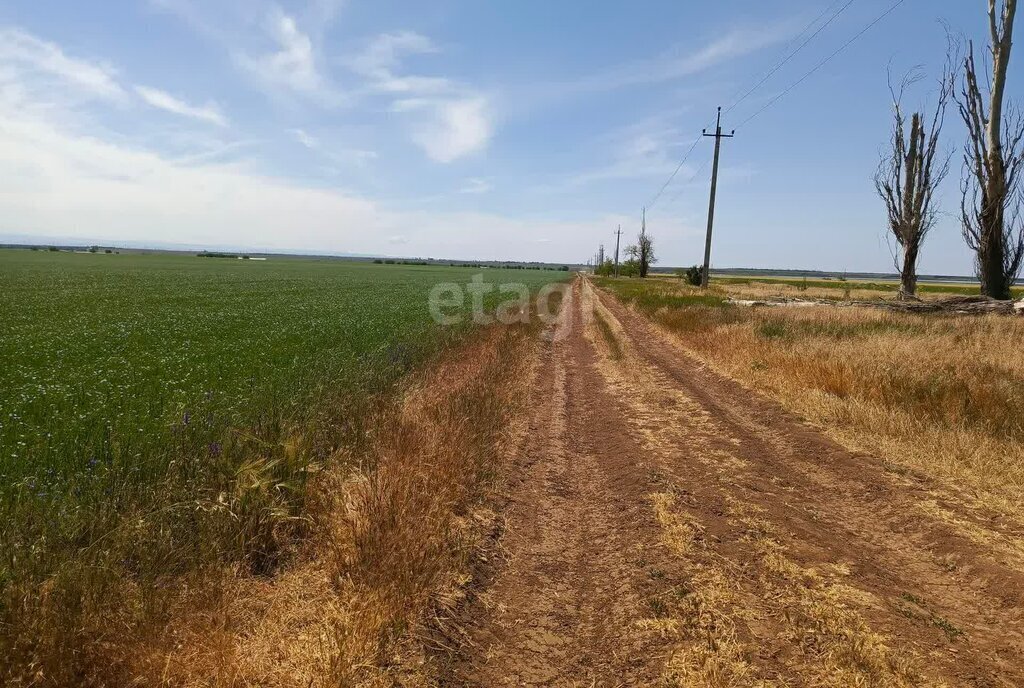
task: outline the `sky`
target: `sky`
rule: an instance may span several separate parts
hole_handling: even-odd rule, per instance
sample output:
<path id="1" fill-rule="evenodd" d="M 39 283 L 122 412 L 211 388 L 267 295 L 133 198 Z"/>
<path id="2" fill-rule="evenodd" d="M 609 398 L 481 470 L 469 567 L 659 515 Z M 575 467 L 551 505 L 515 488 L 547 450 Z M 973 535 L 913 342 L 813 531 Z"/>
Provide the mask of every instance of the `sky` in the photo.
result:
<path id="1" fill-rule="evenodd" d="M 713 140 L 699 135 L 723 106 L 723 128 L 737 133 L 722 143 L 713 266 L 892 271 L 883 207 L 871 180 L 892 125 L 887 75 L 920 68 L 923 78 L 908 93 L 906 105 L 930 107 L 946 52 L 946 26 L 983 48 L 987 32 L 983 0 L 907 0 L 810 76 L 792 85 L 892 6 L 894 0 L 742 0 L 714 3 L 673 0 L 610 1 L 350 0 L 8 0 L 0 6 L 0 242 L 67 242 L 495 260 L 586 261 L 602 242 L 611 252 L 620 223 L 627 241 L 635 239 L 644 206 L 661 265 L 689 265 L 702 260 Z M 943 131 L 944 150 L 953 154 L 952 170 L 938 197 L 943 216 L 922 250 L 921 273 L 970 274 L 974 263 L 960 235 L 958 212 L 963 124 L 950 108 Z M 1007 96 L 1019 99 L 1024 80 L 1012 61 Z"/>

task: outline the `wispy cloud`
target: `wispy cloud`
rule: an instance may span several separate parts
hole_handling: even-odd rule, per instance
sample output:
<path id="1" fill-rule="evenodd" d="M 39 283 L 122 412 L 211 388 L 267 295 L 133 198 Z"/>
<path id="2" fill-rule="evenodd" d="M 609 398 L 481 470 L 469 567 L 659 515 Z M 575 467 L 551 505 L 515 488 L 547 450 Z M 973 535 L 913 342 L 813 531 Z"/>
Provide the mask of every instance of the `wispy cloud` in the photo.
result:
<path id="1" fill-rule="evenodd" d="M 570 85 L 576 90 L 587 91 L 605 91 L 631 86 L 667 82 L 700 73 L 730 60 L 746 56 L 792 38 L 797 28 L 795 23 L 787 20 L 766 26 L 734 28 L 695 50 L 676 47 L 658 56 L 625 64 L 583 78 Z"/>
<path id="2" fill-rule="evenodd" d="M 327 145 L 318 137 L 300 128 L 294 128 L 287 131 L 300 145 L 327 159 L 331 164 L 329 168 L 332 172 L 338 172 L 342 168 L 363 168 L 378 158 L 377 152 L 371 150 Z"/>
<path id="3" fill-rule="evenodd" d="M 454 90 L 456 86 L 449 78 L 408 75 L 400 76 L 395 73 L 404 57 L 418 55 L 437 53 L 440 49 L 427 37 L 413 31 L 401 31 L 390 33 L 383 33 L 373 38 L 362 52 L 349 58 L 345 62 L 353 72 L 368 79 L 370 89 L 386 93 L 423 95 L 441 93 Z"/>
<path id="4" fill-rule="evenodd" d="M 669 119 L 678 118 L 679 114 L 674 112 L 643 119 L 631 125 L 615 129 L 599 137 L 592 146 L 596 150 L 606 150 L 606 162 L 573 174 L 547 189 L 561 191 L 585 187 L 596 183 L 616 180 L 658 178 L 671 174 L 678 164 L 681 146 L 685 145 L 684 137 L 678 128 L 668 124 Z M 685 164 L 679 173 L 685 177 L 693 173 L 691 167 Z"/>
<path id="5" fill-rule="evenodd" d="M 225 49 L 235 65 L 268 93 L 280 99 L 293 99 L 297 95 L 321 105 L 333 107 L 345 104 L 347 100 L 331 80 L 321 52 L 326 33 L 344 4 L 343 0 L 309 0 L 303 8 L 287 12 L 273 0 L 253 0 L 245 2 L 200 2 L 196 0 L 149 0 L 154 6 L 175 16 L 207 40 Z M 252 22 L 253 16 L 262 17 L 262 21 Z"/>
<path id="6" fill-rule="evenodd" d="M 374 79 L 384 80 L 392 76 L 392 71 L 399 67 L 402 56 L 435 53 L 439 50 L 429 38 L 415 31 L 402 31 L 381 33 L 371 39 L 363 50 L 345 60 L 346 64 L 355 72 Z"/>
<path id="7" fill-rule="evenodd" d="M 348 58 L 345 62 L 354 73 L 366 79 L 366 89 L 372 93 L 382 94 L 392 98 L 391 111 L 406 114 L 411 138 L 434 162 L 449 163 L 485 149 L 494 133 L 493 111 L 488 97 L 445 76 L 431 76 L 403 73 L 403 60 L 411 56 L 437 53 L 440 49 L 427 37 L 411 30 L 380 34 L 370 41 L 362 52 Z"/>
<path id="8" fill-rule="evenodd" d="M 304 22 L 308 25 L 315 40 L 323 40 L 324 35 L 346 4 L 346 0 L 310 0 L 304 15 Z"/>
<path id="9" fill-rule="evenodd" d="M 492 190 L 493 186 L 489 180 L 481 178 L 467 178 L 459 191 L 460 193 L 467 194 L 481 194 L 486 193 Z"/>
<path id="10" fill-rule="evenodd" d="M 449 163 L 463 157 L 484 150 L 493 134 L 492 118 L 487 99 L 481 95 L 452 99 L 408 99 L 396 101 L 393 107 L 395 112 L 417 113 L 412 132 L 413 141 L 433 160 L 443 163 Z"/>
<path id="11" fill-rule="evenodd" d="M 0 33 L 0 63 L 22 72 L 28 72 L 37 77 L 43 76 L 56 79 L 63 83 L 91 96 L 119 100 L 126 96 L 125 90 L 118 84 L 114 69 L 102 63 L 69 56 L 56 44 L 45 41 L 17 28 L 1 28 Z"/>
<path id="12" fill-rule="evenodd" d="M 224 127 L 228 125 L 227 118 L 213 102 L 200 106 L 191 105 L 164 91 L 154 88 L 137 85 L 134 90 L 146 103 L 153 107 L 185 117 Z"/>
<path id="13" fill-rule="evenodd" d="M 318 139 L 309 134 L 304 130 L 300 128 L 296 128 L 289 130 L 289 133 L 303 146 L 311 150 L 316 150 L 320 148 L 320 143 Z"/>
<path id="14" fill-rule="evenodd" d="M 251 66 L 262 77 L 272 82 L 281 84 L 297 91 L 315 92 L 322 84 L 323 80 L 316 66 L 311 39 L 297 28 L 295 19 L 276 9 L 268 18 L 267 25 L 270 34 L 277 44 L 279 49 L 253 60 Z"/>

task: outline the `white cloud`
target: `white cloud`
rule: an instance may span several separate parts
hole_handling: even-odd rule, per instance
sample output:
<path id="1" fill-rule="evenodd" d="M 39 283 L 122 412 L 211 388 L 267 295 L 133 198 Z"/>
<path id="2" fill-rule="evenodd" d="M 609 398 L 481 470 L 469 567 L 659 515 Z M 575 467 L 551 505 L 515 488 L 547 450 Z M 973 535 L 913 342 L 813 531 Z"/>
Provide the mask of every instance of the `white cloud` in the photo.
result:
<path id="1" fill-rule="evenodd" d="M 560 100 L 583 93 L 605 92 L 627 87 L 667 82 L 698 74 L 733 59 L 743 57 L 792 38 L 799 28 L 796 21 L 789 19 L 761 26 L 735 27 L 694 50 L 689 45 L 676 47 L 657 56 L 628 62 L 575 79 L 538 85 L 532 84 L 523 98 L 541 103 Z"/>
<path id="2" fill-rule="evenodd" d="M 346 60 L 346 64 L 356 73 L 374 79 L 390 79 L 394 70 L 399 67 L 402 57 L 409 55 L 435 53 L 439 50 L 428 37 L 411 31 L 402 31 L 390 33 L 383 33 L 373 38 L 362 52 Z"/>
<path id="3" fill-rule="evenodd" d="M 399 73 L 403 58 L 413 55 L 436 53 L 440 51 L 428 37 L 412 31 L 379 34 L 374 38 L 362 53 L 348 59 L 346 63 L 353 72 L 368 79 L 368 91 L 395 96 L 390 109 L 395 112 L 406 113 L 412 139 L 432 160 L 448 163 L 484 149 L 492 137 L 494 128 L 490 104 L 487 98 L 447 77 L 437 76 L 407 75 Z"/>
<path id="4" fill-rule="evenodd" d="M 318 38 L 322 38 L 327 29 L 333 22 L 345 4 L 345 0 L 310 0 L 305 13 L 304 12 L 306 22 L 313 26 L 313 32 Z"/>
<path id="5" fill-rule="evenodd" d="M 310 36 L 302 31 L 293 17 L 276 8 L 269 13 L 266 23 L 266 30 L 278 49 L 254 58 L 244 55 L 237 57 L 237 62 L 265 85 L 273 89 L 282 89 L 294 93 L 299 93 L 328 105 L 337 105 L 343 100 L 319 69 L 313 41 Z"/>
<path id="6" fill-rule="evenodd" d="M 158 89 L 137 85 L 134 90 L 144 101 L 153 107 L 175 114 L 224 127 L 228 125 L 227 119 L 216 105 L 211 103 L 201 106 L 190 105 L 166 92 Z"/>
<path id="7" fill-rule="evenodd" d="M 92 243 L 148 242 L 194 246 L 346 253 L 385 254 L 398 243 L 405 255 L 493 259 L 536 259 L 569 260 L 592 232 L 595 219 L 570 223 L 523 220 L 485 213 L 395 211 L 372 199 L 332 189 L 306 187 L 255 172 L 246 165 L 204 161 L 182 164 L 149 150 L 73 133 L 43 117 L 27 116 L 0 101 L 0 159 L 17 161 L 16 165 L 0 166 L 0 233 L 27 235 L 44 242 L 49 237 Z M 542 247 L 535 240 L 555 236 L 555 241 Z"/>
<path id="8" fill-rule="evenodd" d="M 449 92 L 457 89 L 457 85 L 449 78 L 412 75 L 399 75 L 395 73 L 404 57 L 415 55 L 436 53 L 440 51 L 429 38 L 411 31 L 380 34 L 372 39 L 363 52 L 350 58 L 345 62 L 352 71 L 369 80 L 369 89 L 377 92 L 418 96 Z"/>
<path id="9" fill-rule="evenodd" d="M 562 182 L 546 187 L 549 192 L 560 192 L 583 187 L 600 182 L 629 179 L 665 178 L 675 170 L 683 153 L 682 147 L 690 144 L 678 129 L 667 124 L 668 119 L 678 117 L 679 112 L 644 119 L 634 124 L 610 131 L 592 145 L 595 150 L 608 149 L 607 162 L 571 175 Z M 695 168 L 688 164 L 680 168 L 676 176 L 676 182 L 691 177 Z M 699 160 L 701 152 L 696 150 L 692 156 Z"/>
<path id="10" fill-rule="evenodd" d="M 25 232 L 103 237 L 113 241 L 148 239 L 158 241 L 200 245 L 217 244 L 279 248 L 314 248 L 342 250 L 358 241 L 364 227 L 381 223 L 374 202 L 332 191 L 298 187 L 284 181 L 260 175 L 238 164 L 177 164 L 153 152 L 66 133 L 46 123 L 0 114 L 0 157 L 19 161 L 19 170 L 0 170 L 1 199 L 0 228 Z M 367 246 L 353 246 L 352 250 L 363 250 Z"/>
<path id="11" fill-rule="evenodd" d="M 373 160 L 377 160 L 379 156 L 377 152 L 371 150 L 355 149 L 348 149 L 343 152 L 359 165 L 364 165 Z"/>
<path id="12" fill-rule="evenodd" d="M 19 29 L 9 27 L 0 29 L 0 63 L 23 74 L 29 71 L 34 77 L 46 76 L 57 79 L 63 83 L 92 96 L 118 100 L 124 98 L 126 91 L 116 82 L 116 72 L 107 65 L 68 56 L 58 45 L 40 39 Z"/>
<path id="13" fill-rule="evenodd" d="M 319 140 L 300 128 L 290 129 L 289 131 L 296 140 L 305 147 L 311 150 L 317 150 L 320 146 Z"/>
<path id="14" fill-rule="evenodd" d="M 392 108 L 397 112 L 420 113 L 413 125 L 413 141 L 422 148 L 431 159 L 443 163 L 449 163 L 468 155 L 478 152 L 486 147 L 493 133 L 493 127 L 488 100 L 482 96 L 470 96 L 462 98 L 442 99 L 408 99 L 397 101 Z"/>
<path id="15" fill-rule="evenodd" d="M 469 194 L 481 194 L 491 191 L 493 187 L 489 180 L 479 178 L 468 178 L 459 190 L 460 193 Z"/>
<path id="16" fill-rule="evenodd" d="M 302 146 L 328 159 L 333 164 L 328 168 L 332 173 L 337 173 L 340 168 L 350 168 L 354 166 L 360 168 L 367 166 L 372 161 L 378 158 L 378 154 L 373 150 L 327 146 L 317 137 L 300 128 L 294 128 L 288 130 L 292 137 Z"/>

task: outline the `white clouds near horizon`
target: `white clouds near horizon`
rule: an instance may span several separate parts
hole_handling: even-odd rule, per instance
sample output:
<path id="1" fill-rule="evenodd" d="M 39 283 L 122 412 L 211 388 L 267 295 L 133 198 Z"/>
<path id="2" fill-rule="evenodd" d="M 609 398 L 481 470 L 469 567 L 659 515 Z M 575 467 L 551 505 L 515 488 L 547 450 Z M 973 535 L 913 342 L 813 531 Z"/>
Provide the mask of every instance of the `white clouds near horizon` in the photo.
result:
<path id="1" fill-rule="evenodd" d="M 137 241 L 141 229 L 155 242 L 200 247 L 211 245 L 314 252 L 386 254 L 397 236 L 408 255 L 453 256 L 499 259 L 511 255 L 540 259 L 550 256 L 569 261 L 575 244 L 591 230 L 589 222 L 545 222 L 527 221 L 489 213 L 401 211 L 390 209 L 371 199 L 340 191 L 304 187 L 259 173 L 242 164 L 178 164 L 153 152 L 71 134 L 50 123 L 23 119 L 13 113 L 0 111 L 0 158 L 19 160 L 18 169 L 0 169 L 0 233 L 75 238 L 85 243 Z M 551 236 L 558 240 L 540 250 L 530 247 Z"/>

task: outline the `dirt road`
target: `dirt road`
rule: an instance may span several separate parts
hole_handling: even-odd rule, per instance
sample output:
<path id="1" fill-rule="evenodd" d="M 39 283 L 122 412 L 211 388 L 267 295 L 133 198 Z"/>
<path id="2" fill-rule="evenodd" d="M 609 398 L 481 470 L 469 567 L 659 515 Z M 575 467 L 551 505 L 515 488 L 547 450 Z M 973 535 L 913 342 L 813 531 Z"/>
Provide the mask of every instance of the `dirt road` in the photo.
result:
<path id="1" fill-rule="evenodd" d="M 891 685 L 1024 686 L 1024 527 L 997 521 L 927 480 L 840 447 L 766 399 L 709 370 L 646 320 L 580 279 L 567 303 L 569 316 L 553 335 L 538 375 L 527 435 L 508 478 L 501 561 L 468 611 L 468 641 L 448 677 L 451 685 L 887 686 Z"/>

